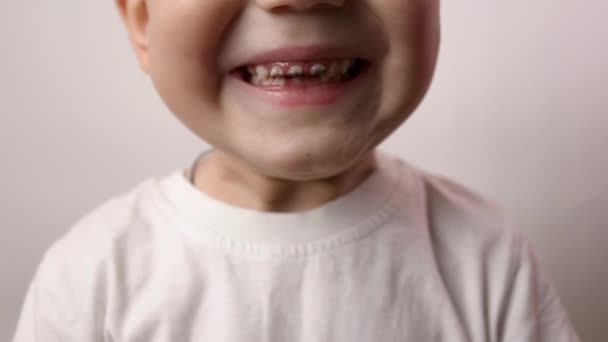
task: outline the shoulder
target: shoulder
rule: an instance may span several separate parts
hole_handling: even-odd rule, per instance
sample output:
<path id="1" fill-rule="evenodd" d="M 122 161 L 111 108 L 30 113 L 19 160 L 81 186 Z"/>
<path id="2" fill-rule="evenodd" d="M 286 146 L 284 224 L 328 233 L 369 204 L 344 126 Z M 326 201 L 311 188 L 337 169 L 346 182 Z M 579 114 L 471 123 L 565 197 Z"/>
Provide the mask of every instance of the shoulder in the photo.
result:
<path id="1" fill-rule="evenodd" d="M 573 336 L 567 317 L 552 286 L 529 243 L 512 218 L 495 203 L 460 183 L 444 176 L 423 170 L 406 162 L 402 162 L 403 167 L 409 169 L 418 187 L 420 226 L 426 238 L 427 251 L 437 275 L 445 289 L 451 304 L 472 325 L 484 324 L 486 330 L 471 329 L 472 334 L 479 334 L 479 340 L 503 340 L 538 341 L 533 337 L 542 334 L 549 336 Z M 543 338 L 542 341 L 561 341 L 567 339 Z M 491 336 L 481 336 L 489 332 Z M 576 341 L 573 337 L 567 341 Z"/>
<path id="2" fill-rule="evenodd" d="M 64 280 L 66 275 L 75 276 L 85 275 L 95 270 L 103 269 L 120 244 L 120 240 L 137 226 L 142 224 L 146 216 L 145 212 L 149 194 L 156 182 L 154 179 L 149 179 L 134 186 L 130 189 L 106 200 L 81 217 L 62 235 L 55 240 L 46 250 L 42 259 L 39 273 L 49 268 L 48 272 L 63 272 Z"/>
<path id="3" fill-rule="evenodd" d="M 406 161 L 400 160 L 400 166 L 410 174 L 411 182 L 417 189 L 420 215 L 423 216 L 430 235 L 434 243 L 440 245 L 449 244 L 454 246 L 486 248 L 493 247 L 498 243 L 510 244 L 512 248 L 519 248 L 523 238 L 522 232 L 518 229 L 516 220 L 504 209 L 492 200 L 460 182 L 446 176 L 426 170 Z"/>
<path id="4" fill-rule="evenodd" d="M 130 259 L 135 254 L 138 260 L 147 258 L 141 251 L 143 247 L 151 245 L 152 233 L 153 196 L 158 186 L 158 180 L 152 178 L 139 183 L 121 194 L 106 200 L 76 221 L 68 230 L 48 247 L 37 267 L 32 281 L 37 309 L 45 318 L 57 315 L 56 308 L 62 308 L 63 320 L 74 321 L 86 317 L 101 317 L 107 303 L 107 297 L 118 282 L 126 282 L 126 276 L 135 277 L 132 268 L 127 269 L 124 259 Z"/>
<path id="5" fill-rule="evenodd" d="M 493 231 L 505 228 L 506 213 L 495 202 L 484 196 L 467 186 L 455 180 L 439 174 L 424 170 L 418 169 L 425 196 L 428 213 L 436 222 L 445 223 L 446 219 L 450 221 L 452 225 L 461 225 L 460 228 L 481 229 Z"/>
<path id="6" fill-rule="evenodd" d="M 30 329 L 29 324 L 35 324 L 39 334 L 48 331 L 68 334 L 68 328 L 70 336 L 79 336 L 78 340 L 90 340 L 93 333 L 99 335 L 98 329 L 102 326 L 108 303 L 108 296 L 112 293 L 110 288 L 122 268 L 116 261 L 117 251 L 121 250 L 121 236 L 133 229 L 133 225 L 142 217 L 141 211 L 146 193 L 153 184 L 150 180 L 141 183 L 128 191 L 107 200 L 82 217 L 47 248 L 37 267 L 27 294 L 21 326 L 22 331 Z"/>
<path id="7" fill-rule="evenodd" d="M 399 160 L 398 164 L 403 175 L 399 192 L 402 193 L 396 205 L 401 206 L 397 211 L 402 217 L 401 222 L 413 222 L 419 235 L 425 240 L 424 245 L 445 282 L 486 282 L 486 285 L 497 286 L 496 279 L 508 279 L 513 277 L 522 260 L 523 250 L 529 247 L 526 239 L 513 217 L 493 201 L 459 182 L 442 175 L 425 170 L 407 161 Z"/>

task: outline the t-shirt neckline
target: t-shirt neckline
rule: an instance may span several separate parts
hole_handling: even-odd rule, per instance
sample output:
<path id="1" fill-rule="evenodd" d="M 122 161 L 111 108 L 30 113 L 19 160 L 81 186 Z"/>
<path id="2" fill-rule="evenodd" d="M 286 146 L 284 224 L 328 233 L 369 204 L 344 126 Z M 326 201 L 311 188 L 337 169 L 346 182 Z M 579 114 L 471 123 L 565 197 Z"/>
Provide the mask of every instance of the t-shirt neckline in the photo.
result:
<path id="1" fill-rule="evenodd" d="M 231 245 L 255 246 L 263 249 L 272 246 L 279 249 L 286 247 L 320 247 L 314 244 L 342 243 L 375 229 L 389 214 L 393 206 L 391 202 L 397 189 L 401 174 L 397 167 L 395 158 L 383 152 L 376 150 L 375 155 L 377 167 L 362 183 L 348 193 L 319 207 L 305 211 L 282 213 L 261 211 L 235 206 L 217 199 L 198 189 L 189 181 L 189 169 L 178 170 L 160 182 L 160 189 L 164 196 L 172 205 L 191 225 L 194 230 L 201 233 L 214 235 L 216 240 L 229 241 Z M 207 150 L 198 159 L 203 158 L 213 150 Z"/>

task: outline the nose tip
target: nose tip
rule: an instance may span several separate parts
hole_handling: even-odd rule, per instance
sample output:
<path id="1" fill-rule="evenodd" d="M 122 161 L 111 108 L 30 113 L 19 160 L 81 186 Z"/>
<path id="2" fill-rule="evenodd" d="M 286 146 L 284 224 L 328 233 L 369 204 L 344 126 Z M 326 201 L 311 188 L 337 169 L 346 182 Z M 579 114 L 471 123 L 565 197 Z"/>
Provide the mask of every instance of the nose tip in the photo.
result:
<path id="1" fill-rule="evenodd" d="M 343 6 L 346 0 L 257 0 L 258 5 L 262 8 L 266 10 L 281 10 L 281 9 L 302 11 L 311 9 L 328 7 L 326 8 L 339 7 Z"/>

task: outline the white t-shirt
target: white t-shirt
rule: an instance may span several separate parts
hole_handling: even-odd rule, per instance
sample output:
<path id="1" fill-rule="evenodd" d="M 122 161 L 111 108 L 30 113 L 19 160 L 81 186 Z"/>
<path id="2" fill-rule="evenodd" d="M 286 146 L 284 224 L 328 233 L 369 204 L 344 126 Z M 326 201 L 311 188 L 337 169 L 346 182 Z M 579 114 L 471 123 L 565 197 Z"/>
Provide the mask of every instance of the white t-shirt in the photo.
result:
<path id="1" fill-rule="evenodd" d="M 401 341 L 424 342 L 573 342 L 578 340 L 565 311 L 525 240 L 493 204 L 450 180 L 422 170 L 405 161 L 377 151 L 378 169 L 352 192 L 311 211 L 291 213 L 261 212 L 228 205 L 198 190 L 188 181 L 186 168 L 164 178 L 147 180 L 128 192 L 110 200 L 79 221 L 46 251 L 25 298 L 13 342 L 257 342 L 378 342 Z"/>

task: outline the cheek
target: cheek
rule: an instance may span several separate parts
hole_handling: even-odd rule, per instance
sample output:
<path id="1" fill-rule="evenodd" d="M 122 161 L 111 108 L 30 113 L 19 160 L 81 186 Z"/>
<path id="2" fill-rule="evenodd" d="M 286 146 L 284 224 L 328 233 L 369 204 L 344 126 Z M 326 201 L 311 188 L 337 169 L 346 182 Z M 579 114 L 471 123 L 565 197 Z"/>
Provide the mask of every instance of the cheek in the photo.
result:
<path id="1" fill-rule="evenodd" d="M 183 107 L 192 108 L 193 102 L 202 100 L 208 102 L 217 97 L 218 73 L 217 68 L 218 54 L 224 33 L 231 22 L 238 13 L 242 1 L 220 0 L 207 0 L 203 1 L 185 0 L 175 0 L 162 2 L 151 10 L 149 32 L 149 54 L 150 74 L 160 94 L 171 109 L 177 112 L 185 112 Z"/>
<path id="2" fill-rule="evenodd" d="M 380 18 L 389 43 L 389 52 L 384 62 L 383 71 L 385 101 L 383 102 L 384 111 L 399 110 L 411 111 L 421 100 L 427 90 L 433 75 L 437 58 L 439 38 L 439 21 L 438 2 L 434 0 L 374 0 L 376 12 Z"/>

